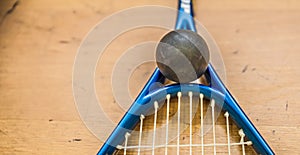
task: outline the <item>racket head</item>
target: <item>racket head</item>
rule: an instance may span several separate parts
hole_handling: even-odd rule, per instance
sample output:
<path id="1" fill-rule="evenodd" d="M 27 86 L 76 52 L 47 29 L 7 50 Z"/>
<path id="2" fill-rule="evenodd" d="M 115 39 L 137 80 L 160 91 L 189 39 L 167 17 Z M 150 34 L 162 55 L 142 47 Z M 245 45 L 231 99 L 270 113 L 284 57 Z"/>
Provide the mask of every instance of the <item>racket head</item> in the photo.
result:
<path id="1" fill-rule="evenodd" d="M 272 154 L 272 151 L 262 137 L 258 132 L 254 126 L 249 120 L 242 110 L 231 96 L 225 95 L 219 91 L 209 86 L 198 84 L 188 83 L 190 84 L 174 84 L 170 85 L 154 90 L 146 95 L 130 108 L 130 109 L 124 117 L 121 122 L 127 122 L 126 125 L 136 121 L 131 129 L 127 128 L 125 124 L 119 123 L 118 127 L 114 133 L 118 133 L 118 139 L 114 139 L 114 141 L 110 141 L 113 143 L 106 142 L 105 145 L 109 146 L 111 151 L 114 152 L 117 147 L 121 145 L 124 141 L 127 134 L 133 131 L 134 127 L 136 127 L 139 121 L 141 116 L 150 115 L 154 113 L 153 108 L 155 103 L 162 103 L 166 100 L 166 96 L 176 97 L 180 91 L 182 96 L 188 96 L 190 92 L 195 96 L 199 96 L 203 95 L 204 98 L 208 100 L 214 100 L 215 105 L 223 111 L 227 112 L 238 128 L 242 129 L 243 133 L 246 137 L 251 143 L 255 151 L 259 154 Z"/>

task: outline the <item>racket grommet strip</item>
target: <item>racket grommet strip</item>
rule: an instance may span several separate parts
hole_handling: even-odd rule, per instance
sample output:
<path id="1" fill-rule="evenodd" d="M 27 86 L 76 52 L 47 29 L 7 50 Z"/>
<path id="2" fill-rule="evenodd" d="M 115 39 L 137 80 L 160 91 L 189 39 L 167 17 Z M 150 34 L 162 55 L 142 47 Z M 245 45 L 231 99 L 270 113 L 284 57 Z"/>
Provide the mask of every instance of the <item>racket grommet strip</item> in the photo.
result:
<path id="1" fill-rule="evenodd" d="M 226 118 L 229 117 L 229 113 L 227 112 L 226 111 L 224 115 Z"/>
<path id="2" fill-rule="evenodd" d="M 245 143 L 249 146 L 253 144 L 252 141 L 248 141 Z"/>
<path id="3" fill-rule="evenodd" d="M 122 145 L 117 145 L 116 148 L 120 150 L 124 148 L 123 147 Z"/>
<path id="4" fill-rule="evenodd" d="M 193 92 L 191 91 L 189 91 L 188 94 L 189 97 L 193 96 Z"/>
<path id="5" fill-rule="evenodd" d="M 142 114 L 141 113 L 140 118 L 141 120 L 145 118 L 146 117 Z"/>
<path id="6" fill-rule="evenodd" d="M 167 93 L 166 98 L 168 101 L 171 97 L 171 95 L 169 94 L 168 95 Z"/>
<path id="7" fill-rule="evenodd" d="M 180 92 L 177 93 L 178 98 L 180 98 L 182 95 L 182 93 Z"/>
<path id="8" fill-rule="evenodd" d="M 239 133 L 240 137 L 244 138 L 245 137 L 245 133 L 244 133 L 243 129 L 240 129 L 238 133 Z"/>
<path id="9" fill-rule="evenodd" d="M 202 100 L 204 97 L 204 95 L 202 93 L 199 95 Z"/>

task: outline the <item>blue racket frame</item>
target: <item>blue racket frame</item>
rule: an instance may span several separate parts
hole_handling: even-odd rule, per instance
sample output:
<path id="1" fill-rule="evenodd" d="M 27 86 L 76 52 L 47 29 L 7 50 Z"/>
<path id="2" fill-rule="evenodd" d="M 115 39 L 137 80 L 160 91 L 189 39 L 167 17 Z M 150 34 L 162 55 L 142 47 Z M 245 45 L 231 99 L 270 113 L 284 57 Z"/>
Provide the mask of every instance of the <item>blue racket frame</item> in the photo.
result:
<path id="1" fill-rule="evenodd" d="M 98 153 L 100 155 L 113 154 L 115 150 L 118 145 L 122 145 L 125 139 L 124 135 L 128 132 L 131 132 L 140 121 L 140 115 L 147 113 L 153 104 L 147 104 L 151 101 L 165 98 L 166 93 L 171 94 L 176 94 L 176 92 L 185 90 L 192 91 L 196 93 L 202 93 L 206 98 L 210 98 L 213 94 L 213 97 L 216 101 L 217 105 L 221 106 L 222 109 L 228 111 L 233 121 L 235 121 L 237 126 L 243 130 L 248 140 L 252 141 L 254 150 L 259 154 L 268 155 L 273 155 L 274 153 L 270 147 L 266 142 L 240 107 L 236 101 L 227 89 L 219 77 L 211 64 L 209 64 L 205 74 L 207 81 L 210 82 L 209 86 L 204 85 L 200 84 L 177 84 L 161 87 L 159 87 L 153 91 L 153 87 L 157 83 L 164 83 L 165 77 L 161 73 L 157 67 L 154 72 L 143 89 L 134 102 L 120 121 L 119 123 L 107 140 L 103 145 Z M 185 29 L 190 30 L 196 32 L 196 29 L 193 16 L 193 9 L 192 2 L 190 2 L 179 0 L 178 7 L 178 12 L 176 24 L 175 29 Z"/>

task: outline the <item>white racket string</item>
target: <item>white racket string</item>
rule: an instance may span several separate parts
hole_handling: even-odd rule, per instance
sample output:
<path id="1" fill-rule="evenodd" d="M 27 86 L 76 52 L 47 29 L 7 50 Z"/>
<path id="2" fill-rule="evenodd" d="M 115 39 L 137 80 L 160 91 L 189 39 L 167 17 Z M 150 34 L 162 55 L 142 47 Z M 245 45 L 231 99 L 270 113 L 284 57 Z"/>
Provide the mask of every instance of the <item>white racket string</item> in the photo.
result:
<path id="1" fill-rule="evenodd" d="M 178 124 L 177 129 L 177 155 L 179 155 L 180 140 L 180 114 L 181 100 L 182 93 L 180 92 L 177 93 L 178 101 L 178 112 L 177 110 L 178 115 L 178 119 L 177 126 Z"/>
<path id="2" fill-rule="evenodd" d="M 141 147 L 140 149 L 142 137 L 143 125 L 143 121 L 145 117 L 146 116 L 142 115 L 140 117 L 140 123 L 139 136 L 139 140 L 138 144 L 139 146 L 138 151 L 138 155 L 140 155 L 140 151 Z"/>
<path id="3" fill-rule="evenodd" d="M 244 143 L 244 139 L 245 135 L 242 129 L 240 129 L 239 132 L 240 138 L 241 136 L 240 143 Z M 242 144 L 242 151 L 243 155 L 247 154 L 245 152 L 245 146 L 246 145 Z"/>
<path id="4" fill-rule="evenodd" d="M 229 123 L 229 113 L 227 112 L 226 111 L 224 115 L 226 119 L 226 127 L 227 137 L 228 151 L 228 155 L 232 154 L 231 153 L 230 144 L 230 138 Z"/>
<path id="5" fill-rule="evenodd" d="M 201 136 L 201 143 L 202 155 L 204 155 L 204 145 L 203 147 L 204 141 L 204 132 L 203 117 L 203 101 L 204 95 L 202 94 L 199 95 L 200 99 L 200 116 L 201 114 L 200 118 L 200 122 L 201 128 L 200 126 L 201 130 L 200 128 Z"/>
<path id="6" fill-rule="evenodd" d="M 152 150 L 152 155 L 156 154 L 155 153 L 155 144 L 156 130 L 157 116 L 158 109 L 159 105 L 158 107 L 158 103 L 156 100 L 154 103 L 155 114 L 154 112 L 154 123 L 153 127 L 154 125 L 153 130 L 153 135 Z"/>
<path id="7" fill-rule="evenodd" d="M 167 101 L 167 105 L 166 120 L 166 136 L 165 151 L 165 155 L 169 154 L 168 153 L 168 146 L 167 148 L 168 144 L 168 140 L 169 126 L 169 118 L 170 104 L 170 99 L 171 97 L 169 93 L 166 97 Z"/>
<path id="8" fill-rule="evenodd" d="M 216 140 L 215 125 L 215 102 L 213 98 L 211 101 L 211 105 L 212 119 L 212 123 L 213 137 L 213 143 L 214 145 L 213 144 L 214 151 L 214 155 L 216 155 Z"/>
<path id="9" fill-rule="evenodd" d="M 201 147 L 202 155 L 204 154 L 204 147 L 213 147 L 214 155 L 218 152 L 216 151 L 216 147 L 227 146 L 228 154 L 231 155 L 231 146 L 241 146 L 242 152 L 243 155 L 246 155 L 245 145 L 252 145 L 251 141 L 245 141 L 245 134 L 241 128 L 238 132 L 241 141 L 237 142 L 231 142 L 230 137 L 230 127 L 229 120 L 230 114 L 226 111 L 224 115 L 226 123 L 226 137 L 227 143 L 216 143 L 215 105 L 215 100 L 211 98 L 211 102 L 210 104 L 211 108 L 213 143 L 204 143 L 204 121 L 203 117 L 204 109 L 203 105 L 204 99 L 204 95 L 202 94 L 199 95 L 200 101 L 200 130 L 201 144 L 193 144 L 192 122 L 193 118 L 192 112 L 193 108 L 193 93 L 191 92 L 188 93 L 189 101 L 189 140 L 188 144 L 180 144 L 180 126 L 181 114 L 180 116 L 182 92 L 177 92 L 177 135 L 176 144 L 171 144 L 167 141 L 169 141 L 169 119 L 171 95 L 170 94 L 166 95 L 166 127 L 165 131 L 166 135 L 165 139 L 165 143 L 161 144 L 155 144 L 157 129 L 157 122 L 158 110 L 159 106 L 157 101 L 154 102 L 154 117 L 153 128 L 152 145 L 142 145 L 143 129 L 144 122 L 145 116 L 141 113 L 140 118 L 138 141 L 138 145 L 128 146 L 129 136 L 130 138 L 130 133 L 127 132 L 124 136 L 125 136 L 124 146 L 120 145 L 117 146 L 117 149 L 122 150 L 123 148 L 124 155 L 126 155 L 129 149 L 133 149 L 137 150 L 137 154 L 140 155 L 141 153 L 141 149 L 152 149 L 152 155 L 156 154 L 155 153 L 155 149 L 162 148 L 166 149 L 164 154 L 167 155 L 168 153 L 168 148 L 176 148 L 176 153 L 179 155 L 180 149 L 185 147 L 189 149 L 189 154 L 192 155 L 193 153 L 193 147 Z"/>
<path id="10" fill-rule="evenodd" d="M 218 143 L 214 144 L 212 143 L 208 143 L 210 144 L 205 144 L 202 146 L 207 147 L 213 147 L 214 145 L 217 146 L 221 147 L 229 145 L 226 143 Z M 237 146 L 248 145 L 252 145 L 252 142 L 250 141 L 246 141 L 248 142 L 243 142 L 231 143 L 231 146 Z M 152 149 L 152 145 L 145 145 L 143 146 L 144 145 L 140 146 L 141 148 L 142 149 Z M 132 146 L 126 146 L 126 148 L 127 150 L 132 149 L 137 149 L 140 147 L 138 146 L 134 146 L 134 145 Z M 163 145 L 155 145 L 154 149 L 155 148 L 156 149 L 160 148 L 164 148 L 165 146 L 165 144 L 161 144 Z M 176 144 L 168 144 L 168 147 L 171 148 L 177 148 L 178 145 Z M 189 144 L 180 144 L 179 147 L 181 148 L 188 147 L 191 145 Z M 192 144 L 192 147 L 200 147 L 203 145 L 199 144 Z M 125 149 L 125 145 L 124 147 L 119 145 L 117 148 L 118 149 Z"/>
<path id="11" fill-rule="evenodd" d="M 125 135 L 125 144 L 124 151 L 124 155 L 126 155 L 127 151 L 127 147 L 128 139 L 130 135 L 131 134 L 127 132 Z"/>
<path id="12" fill-rule="evenodd" d="M 190 128 L 189 132 L 190 140 L 189 138 L 190 142 L 189 140 L 190 145 L 189 152 L 190 150 L 190 155 L 192 155 L 192 118 L 193 120 L 192 115 L 192 104 L 193 106 L 192 102 L 193 94 L 194 93 L 190 92 L 188 93 L 189 97 L 190 105 L 189 115 L 190 113 L 189 117 L 190 121 L 189 119 L 190 126 L 188 127 Z"/>

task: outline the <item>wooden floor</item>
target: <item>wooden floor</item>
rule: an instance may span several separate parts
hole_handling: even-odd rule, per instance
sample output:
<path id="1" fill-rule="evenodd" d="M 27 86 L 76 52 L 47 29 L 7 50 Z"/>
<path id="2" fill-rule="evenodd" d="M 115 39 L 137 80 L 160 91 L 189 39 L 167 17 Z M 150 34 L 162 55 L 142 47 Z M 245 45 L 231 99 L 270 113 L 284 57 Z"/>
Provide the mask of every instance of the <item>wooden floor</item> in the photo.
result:
<path id="1" fill-rule="evenodd" d="M 143 5 L 161 5 L 176 8 L 176 0 L 142 0 L 136 1 L 124 0 L 120 1 L 102 0 L 83 1 L 79 0 L 69 0 L 65 1 L 57 0 L 19 0 L 17 4 L 15 0 L 0 1 L 0 154 L 95 154 L 103 142 L 95 137 L 87 128 L 81 120 L 76 108 L 72 91 L 72 77 L 73 65 L 78 48 L 81 42 L 87 34 L 98 22 L 115 12 L 131 7 Z M 226 1 L 200 0 L 195 3 L 196 18 L 203 23 L 215 39 L 220 47 L 226 67 L 228 88 L 232 91 L 246 113 L 277 154 L 300 154 L 300 129 L 300 82 L 298 82 L 300 75 L 300 1 L 296 0 L 283 1 L 279 0 L 236 0 Z M 102 58 L 106 65 L 98 65 L 96 76 L 96 90 L 111 92 L 109 85 L 99 85 L 105 81 L 110 81 L 110 76 L 105 76 L 101 79 L 101 73 L 110 73 L 114 62 L 121 53 L 131 46 L 141 41 L 158 40 L 164 32 L 160 30 L 150 28 L 145 30 L 141 29 L 125 35 L 118 39 L 108 47 L 107 51 L 117 51 L 119 55 L 107 54 Z M 137 86 L 131 85 L 132 96 L 136 95 L 151 72 L 152 65 L 143 70 L 141 76 L 135 75 L 136 80 L 141 81 Z M 116 123 L 125 112 L 121 109 L 106 108 L 106 111 Z M 99 98 L 103 100 L 110 101 L 107 105 L 113 104 L 112 94 L 107 93 Z"/>

